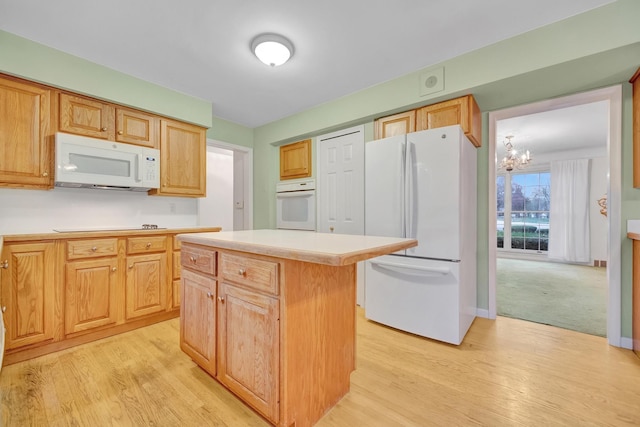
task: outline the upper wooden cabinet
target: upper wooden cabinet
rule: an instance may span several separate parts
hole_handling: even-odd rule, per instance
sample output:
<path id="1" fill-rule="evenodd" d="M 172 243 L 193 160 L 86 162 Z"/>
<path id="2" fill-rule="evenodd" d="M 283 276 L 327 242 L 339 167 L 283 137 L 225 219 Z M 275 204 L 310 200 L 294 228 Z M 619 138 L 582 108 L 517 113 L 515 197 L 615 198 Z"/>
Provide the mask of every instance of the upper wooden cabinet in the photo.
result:
<path id="1" fill-rule="evenodd" d="M 448 126 L 459 124 L 463 130 L 465 134 L 476 147 L 481 147 L 481 113 L 473 96 L 469 95 L 462 97 L 419 108 L 416 112 L 416 131 Z"/>
<path id="2" fill-rule="evenodd" d="M 283 180 L 308 177 L 312 176 L 312 170 L 311 139 L 301 141 L 280 147 L 280 179 Z"/>
<path id="3" fill-rule="evenodd" d="M 115 140 L 115 108 L 110 104 L 87 98 L 60 93 L 59 126 L 60 131 L 111 140 Z"/>
<path id="4" fill-rule="evenodd" d="M 377 119 L 374 124 L 374 138 L 379 139 L 391 136 L 400 135 L 412 132 L 460 124 L 465 134 L 476 147 L 481 147 L 481 126 L 482 122 L 481 113 L 473 96 L 469 95 L 435 104 Z"/>
<path id="5" fill-rule="evenodd" d="M 206 196 L 206 133 L 205 128 L 181 122 L 165 119 L 161 119 L 160 151 L 161 155 L 160 180 L 160 188 L 152 190 L 148 194 L 178 196 L 201 197 Z"/>
<path id="6" fill-rule="evenodd" d="M 61 93 L 60 98 L 60 115 L 59 130 L 65 132 L 154 148 L 159 148 L 159 141 L 160 121 L 159 117 L 149 114 L 93 99 Z"/>
<path id="7" fill-rule="evenodd" d="M 381 118 L 375 121 L 374 134 L 374 139 L 380 139 L 392 136 L 402 135 L 416 131 L 416 113 L 415 109 L 410 111 L 404 112 Z"/>
<path id="8" fill-rule="evenodd" d="M 22 82 L 16 79 L 0 77 L 0 187 L 53 188 L 53 131 L 51 127 L 51 118 L 55 111 L 55 94 L 49 89 L 39 85 Z"/>
<path id="9" fill-rule="evenodd" d="M 640 67 L 629 81 L 633 86 L 633 99 L 632 103 L 633 125 L 633 186 L 636 188 L 640 188 Z"/>

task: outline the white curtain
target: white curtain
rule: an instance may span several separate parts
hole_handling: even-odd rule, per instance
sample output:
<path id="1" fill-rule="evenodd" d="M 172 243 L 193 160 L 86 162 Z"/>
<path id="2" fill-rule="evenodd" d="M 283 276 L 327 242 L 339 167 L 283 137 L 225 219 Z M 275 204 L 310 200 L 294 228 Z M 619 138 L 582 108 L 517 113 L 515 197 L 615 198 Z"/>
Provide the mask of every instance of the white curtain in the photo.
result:
<path id="1" fill-rule="evenodd" d="M 591 262 L 590 249 L 589 198 L 589 158 L 579 160 L 557 161 L 551 161 L 551 191 L 548 258 L 571 262 Z"/>

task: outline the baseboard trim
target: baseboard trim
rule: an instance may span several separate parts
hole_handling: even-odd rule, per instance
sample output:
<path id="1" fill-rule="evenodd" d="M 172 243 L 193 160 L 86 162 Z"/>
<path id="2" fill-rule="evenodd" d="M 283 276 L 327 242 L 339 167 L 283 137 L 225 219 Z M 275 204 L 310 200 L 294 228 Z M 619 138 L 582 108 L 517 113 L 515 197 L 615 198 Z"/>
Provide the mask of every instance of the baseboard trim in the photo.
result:
<path id="1" fill-rule="evenodd" d="M 478 308 L 476 310 L 476 316 L 479 317 L 485 318 L 489 318 L 489 313 L 488 309 L 484 309 Z"/>
<path id="2" fill-rule="evenodd" d="M 631 338 L 625 337 L 621 337 L 620 340 L 620 347 L 623 348 L 631 350 L 633 349 L 633 339 Z"/>

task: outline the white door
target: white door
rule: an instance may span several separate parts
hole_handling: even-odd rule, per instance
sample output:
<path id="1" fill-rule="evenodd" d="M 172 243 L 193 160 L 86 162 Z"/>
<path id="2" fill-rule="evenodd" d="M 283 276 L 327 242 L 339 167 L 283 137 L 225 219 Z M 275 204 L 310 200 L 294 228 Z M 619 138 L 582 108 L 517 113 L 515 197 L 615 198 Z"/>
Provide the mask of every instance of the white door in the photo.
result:
<path id="1" fill-rule="evenodd" d="M 317 232 L 364 235 L 364 126 L 357 126 L 345 130 L 334 132 L 317 137 L 316 142 L 317 152 L 317 228 Z M 357 267 L 357 303 L 362 306 L 364 302 L 364 263 L 360 262 Z"/>

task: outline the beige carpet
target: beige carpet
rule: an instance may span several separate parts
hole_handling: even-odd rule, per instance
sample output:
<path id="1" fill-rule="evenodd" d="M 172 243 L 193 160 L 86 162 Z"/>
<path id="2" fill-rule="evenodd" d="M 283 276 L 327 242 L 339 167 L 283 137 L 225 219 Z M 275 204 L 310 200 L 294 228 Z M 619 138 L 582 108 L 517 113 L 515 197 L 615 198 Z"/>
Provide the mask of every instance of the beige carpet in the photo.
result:
<path id="1" fill-rule="evenodd" d="M 599 336 L 606 337 L 606 313 L 607 291 L 606 268 L 498 258 L 497 263 L 497 277 L 496 298 L 498 315 L 546 324 Z"/>

